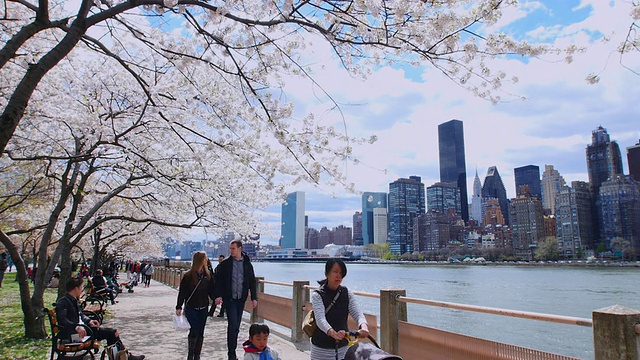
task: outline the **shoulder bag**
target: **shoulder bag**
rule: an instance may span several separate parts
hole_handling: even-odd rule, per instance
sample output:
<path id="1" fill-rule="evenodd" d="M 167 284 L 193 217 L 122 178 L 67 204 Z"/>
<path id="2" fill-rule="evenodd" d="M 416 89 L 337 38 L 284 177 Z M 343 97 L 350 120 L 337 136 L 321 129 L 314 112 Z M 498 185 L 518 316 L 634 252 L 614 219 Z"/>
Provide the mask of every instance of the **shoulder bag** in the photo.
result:
<path id="1" fill-rule="evenodd" d="M 315 316 L 313 310 L 310 310 L 306 315 L 303 321 L 302 326 L 303 331 L 307 336 L 312 337 L 317 327 L 317 322 L 316 324 Z M 341 291 L 340 287 L 332 301 L 325 310 L 325 314 L 329 312 L 333 306 L 340 295 Z"/>

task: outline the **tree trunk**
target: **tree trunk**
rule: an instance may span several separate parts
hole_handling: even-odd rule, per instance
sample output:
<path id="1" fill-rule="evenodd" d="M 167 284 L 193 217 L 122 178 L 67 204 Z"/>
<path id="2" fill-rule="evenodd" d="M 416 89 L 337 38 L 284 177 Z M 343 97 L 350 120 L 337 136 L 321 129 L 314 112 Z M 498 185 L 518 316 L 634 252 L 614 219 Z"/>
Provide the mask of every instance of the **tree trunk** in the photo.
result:
<path id="1" fill-rule="evenodd" d="M 17 274 L 16 278 L 18 282 L 22 309 L 24 317 L 25 335 L 27 338 L 42 339 L 46 337 L 46 330 L 44 326 L 44 317 L 42 313 L 43 301 L 42 297 L 39 299 L 30 297 L 29 280 L 27 277 L 26 265 L 16 246 L 4 232 L 0 231 L 0 241 L 8 251 L 16 268 Z"/>
<path id="2" fill-rule="evenodd" d="M 62 253 L 61 251 L 59 266 L 60 266 L 60 275 L 58 291 L 58 298 L 64 296 L 66 292 L 65 283 L 72 277 L 71 262 L 71 256 L 70 245 L 66 243 L 59 245 L 63 247 Z"/>

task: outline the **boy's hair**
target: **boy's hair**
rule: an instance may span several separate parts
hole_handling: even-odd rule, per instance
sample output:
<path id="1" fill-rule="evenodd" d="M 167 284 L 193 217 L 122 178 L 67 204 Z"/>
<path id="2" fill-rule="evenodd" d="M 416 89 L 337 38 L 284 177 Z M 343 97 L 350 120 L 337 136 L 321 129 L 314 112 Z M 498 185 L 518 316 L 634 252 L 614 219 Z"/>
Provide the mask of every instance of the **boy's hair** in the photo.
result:
<path id="1" fill-rule="evenodd" d="M 270 332 L 268 325 L 267 325 L 263 323 L 258 323 L 260 324 L 252 324 L 249 329 L 249 333 L 251 339 L 254 335 L 263 334 L 267 334 L 267 336 Z"/>
<path id="2" fill-rule="evenodd" d="M 65 287 L 66 291 L 69 292 L 73 290 L 75 288 L 82 285 L 83 283 L 83 279 L 78 277 L 72 277 L 66 282 Z"/>

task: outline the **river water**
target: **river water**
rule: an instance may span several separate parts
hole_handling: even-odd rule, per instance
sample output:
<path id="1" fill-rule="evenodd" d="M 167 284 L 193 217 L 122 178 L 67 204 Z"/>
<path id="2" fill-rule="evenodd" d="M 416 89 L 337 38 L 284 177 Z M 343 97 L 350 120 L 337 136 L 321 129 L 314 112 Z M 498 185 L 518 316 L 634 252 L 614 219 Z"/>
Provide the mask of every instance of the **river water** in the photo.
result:
<path id="1" fill-rule="evenodd" d="M 430 265 L 368 264 L 347 263 L 348 273 L 342 284 L 352 290 L 378 294 L 380 289 L 405 289 L 408 297 L 506 309 L 585 318 L 591 318 L 591 311 L 618 304 L 640 311 L 640 268 L 604 267 L 600 268 L 574 267 L 562 267 Z M 592 329 L 588 327 L 560 324 L 419 305 L 408 304 L 408 320 L 414 323 L 487 339 L 585 359 L 593 359 Z M 288 263 L 254 262 L 256 276 L 263 276 L 265 280 L 291 283 L 295 280 L 309 280 L 312 285 L 324 277 L 324 263 Z M 379 315 L 379 299 L 358 296 L 359 303 L 365 312 Z M 267 284 L 264 290 L 268 293 L 291 297 L 291 287 Z"/>

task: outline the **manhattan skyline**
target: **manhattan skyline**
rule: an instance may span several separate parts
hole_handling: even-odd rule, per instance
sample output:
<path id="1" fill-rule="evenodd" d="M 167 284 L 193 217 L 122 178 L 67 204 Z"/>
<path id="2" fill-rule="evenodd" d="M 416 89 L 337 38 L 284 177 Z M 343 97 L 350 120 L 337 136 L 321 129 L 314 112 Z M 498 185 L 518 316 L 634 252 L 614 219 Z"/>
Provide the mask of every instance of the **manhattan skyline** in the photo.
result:
<path id="1" fill-rule="evenodd" d="M 489 167 L 497 166 L 510 199 L 516 196 L 513 168 L 529 165 L 553 165 L 569 184 L 573 180 L 588 181 L 585 151 L 594 129 L 601 125 L 619 145 L 623 160 L 623 173 L 629 174 L 625 148 L 635 145 L 640 137 L 640 104 L 635 100 L 640 94 L 640 56 L 634 52 L 621 59 L 615 50 L 628 31 L 631 20 L 628 6 L 622 2 L 572 1 L 537 1 L 522 3 L 516 8 L 509 8 L 498 26 L 533 42 L 548 41 L 562 48 L 572 44 L 586 47 L 585 53 L 574 54 L 572 63 L 566 63 L 562 56 L 542 56 L 538 59 L 497 58 L 494 63 L 511 77 L 518 77 L 518 82 L 505 82 L 499 93 L 503 100 L 495 105 L 460 88 L 436 70 L 405 65 L 381 66 L 365 81 L 345 75 L 327 47 L 319 46 L 309 49 L 310 64 L 318 65 L 315 75 L 319 84 L 312 86 L 298 81 L 286 82 L 285 88 L 289 94 L 296 94 L 296 102 L 308 104 L 300 111 L 315 111 L 318 120 L 356 137 L 377 136 L 377 141 L 372 144 L 353 145 L 353 155 L 361 162 L 354 164 L 345 162 L 342 169 L 348 181 L 355 184 L 355 194 L 342 188 L 301 184 L 287 188 L 287 192 L 302 191 L 306 193 L 306 213 L 312 228 L 351 226 L 353 213 L 361 210 L 361 192 L 389 192 L 389 183 L 401 178 L 420 176 L 426 187 L 439 181 L 438 125 L 453 119 L 463 120 L 468 196 L 472 193 L 475 170 L 483 182 Z M 272 235 L 264 234 L 261 243 L 276 244 L 280 230 L 281 203 L 256 212 L 274 229 Z M 341 111 L 329 111 L 326 103 L 317 99 L 319 85 L 335 99 Z M 599 74 L 600 82 L 590 85 L 586 79 L 590 74 Z"/>

